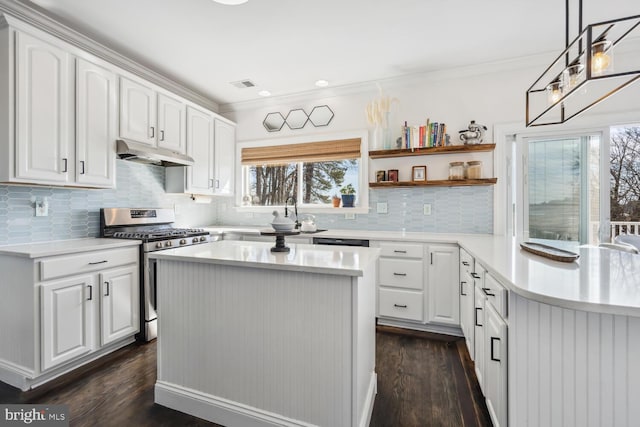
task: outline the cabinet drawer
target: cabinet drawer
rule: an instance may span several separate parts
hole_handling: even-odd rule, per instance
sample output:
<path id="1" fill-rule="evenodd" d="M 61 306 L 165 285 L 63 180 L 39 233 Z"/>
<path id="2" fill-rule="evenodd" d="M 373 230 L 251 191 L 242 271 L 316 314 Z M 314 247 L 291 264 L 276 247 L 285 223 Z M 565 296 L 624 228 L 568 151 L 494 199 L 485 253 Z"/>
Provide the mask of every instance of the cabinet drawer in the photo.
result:
<path id="1" fill-rule="evenodd" d="M 484 284 L 484 288 L 488 302 L 492 304 L 498 313 L 506 320 L 508 313 L 507 305 L 508 298 L 507 289 L 502 285 L 489 273 L 485 273 Z"/>
<path id="2" fill-rule="evenodd" d="M 93 271 L 102 270 L 113 267 L 137 262 L 139 255 L 139 249 L 137 245 L 131 247 L 121 248 L 70 255 L 47 258 L 40 261 L 40 279 L 41 281 Z"/>
<path id="3" fill-rule="evenodd" d="M 423 290 L 423 260 L 410 260 L 387 258 L 379 258 L 379 284 L 383 286 L 388 286 Z"/>
<path id="4" fill-rule="evenodd" d="M 475 271 L 475 265 L 474 258 L 467 252 L 461 248 L 460 251 L 460 267 L 461 277 L 465 273 L 470 274 Z"/>
<path id="5" fill-rule="evenodd" d="M 405 291 L 391 289 L 379 289 L 379 315 L 382 316 L 399 318 L 418 321 L 423 321 L 423 292 Z"/>
<path id="6" fill-rule="evenodd" d="M 381 255 L 383 257 L 415 258 L 423 259 L 424 254 L 423 245 L 414 243 L 388 242 L 380 242 Z"/>

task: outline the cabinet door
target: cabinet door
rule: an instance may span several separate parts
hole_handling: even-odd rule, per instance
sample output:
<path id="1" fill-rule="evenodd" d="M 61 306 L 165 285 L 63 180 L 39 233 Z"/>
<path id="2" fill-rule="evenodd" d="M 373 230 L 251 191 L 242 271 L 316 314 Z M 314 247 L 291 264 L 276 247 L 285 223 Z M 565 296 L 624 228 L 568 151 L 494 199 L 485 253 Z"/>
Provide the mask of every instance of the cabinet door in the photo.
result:
<path id="1" fill-rule="evenodd" d="M 484 382 L 485 386 L 484 390 L 487 406 L 489 412 L 494 426 L 507 426 L 507 326 L 491 304 L 485 304 L 485 320 L 486 324 L 485 337 L 485 367 Z"/>
<path id="2" fill-rule="evenodd" d="M 428 318 L 429 322 L 434 322 L 452 325 L 459 325 L 459 271 L 458 262 L 459 252 L 457 247 L 452 245 L 430 245 L 428 253 L 428 285 L 429 307 Z"/>
<path id="3" fill-rule="evenodd" d="M 100 274 L 101 292 L 101 342 L 102 346 L 139 332 L 139 285 L 138 270 L 136 265 L 126 267 L 110 270 Z"/>
<path id="4" fill-rule="evenodd" d="M 186 117 L 186 107 L 184 103 L 179 100 L 163 94 L 158 94 L 158 136 L 158 146 L 182 154 L 186 153 L 186 131 L 185 127 Z"/>
<path id="5" fill-rule="evenodd" d="M 474 328 L 473 324 L 474 320 L 474 290 L 473 281 L 461 270 L 460 275 L 460 326 L 464 335 L 468 351 L 472 360 L 474 359 Z"/>
<path id="6" fill-rule="evenodd" d="M 214 192 L 221 195 L 232 195 L 234 188 L 234 176 L 235 142 L 235 126 L 227 123 L 217 119 L 216 118 L 214 135 L 215 139 L 214 168 L 215 175 Z"/>
<path id="7" fill-rule="evenodd" d="M 73 59 L 70 54 L 61 49 L 23 33 L 17 32 L 16 37 L 16 143 L 15 176 L 19 179 L 57 183 L 66 183 L 73 179 L 73 149 Z"/>
<path id="8" fill-rule="evenodd" d="M 43 371 L 88 353 L 92 350 L 92 300 L 96 296 L 92 276 L 82 276 L 41 285 L 41 319 L 42 353 L 41 364 Z"/>
<path id="9" fill-rule="evenodd" d="M 475 370 L 478 381 L 483 392 L 485 392 L 484 376 L 486 363 L 485 358 L 485 302 L 486 298 L 484 293 L 479 286 L 474 288 L 474 315 L 473 324 L 475 340 L 474 352 Z"/>
<path id="10" fill-rule="evenodd" d="M 210 114 L 191 107 L 187 107 L 187 152 L 195 161 L 194 165 L 187 168 L 187 191 L 200 194 L 213 194 L 213 119 Z"/>
<path id="11" fill-rule="evenodd" d="M 156 94 L 151 88 L 125 78 L 121 76 L 120 83 L 120 136 L 126 138 L 154 146 L 156 145 Z"/>
<path id="12" fill-rule="evenodd" d="M 110 71 L 82 59 L 78 59 L 76 70 L 76 150 L 77 154 L 76 165 L 76 180 L 79 184 L 109 188 L 115 187 L 115 141 L 117 132 L 116 125 L 117 104 L 116 75 Z"/>

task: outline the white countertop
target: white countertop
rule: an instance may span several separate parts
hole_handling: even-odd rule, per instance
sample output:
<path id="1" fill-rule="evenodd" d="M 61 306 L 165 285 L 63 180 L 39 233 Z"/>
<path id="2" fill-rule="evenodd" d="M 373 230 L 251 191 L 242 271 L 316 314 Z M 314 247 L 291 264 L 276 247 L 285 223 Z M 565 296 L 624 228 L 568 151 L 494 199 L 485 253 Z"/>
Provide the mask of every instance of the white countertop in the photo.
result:
<path id="1" fill-rule="evenodd" d="M 577 261 L 570 263 L 555 261 L 526 252 L 520 248 L 519 241 L 511 237 L 474 234 L 454 234 L 387 231 L 349 230 L 330 230 L 323 232 L 308 235 L 310 236 L 415 242 L 457 244 L 466 250 L 497 279 L 510 290 L 532 300 L 561 307 L 603 313 L 627 315 L 640 317 L 640 256 L 624 252 L 596 247 L 585 246 L 569 248 L 562 242 L 557 242 L 556 246 L 574 251 L 581 256 Z M 222 232 L 229 232 L 253 234 L 258 232 L 260 227 L 227 227 L 216 228 Z"/>
<path id="2" fill-rule="evenodd" d="M 317 273 L 353 276 L 363 276 L 363 270 L 376 260 L 379 253 L 378 249 L 355 247 L 336 247 L 286 243 L 290 249 L 290 253 L 273 253 L 269 250 L 275 245 L 272 243 L 225 240 L 216 242 L 166 250 L 150 253 L 151 258 L 238 266 Z"/>
<path id="3" fill-rule="evenodd" d="M 118 239 L 100 238 L 83 238 L 81 239 L 75 239 L 54 241 L 33 243 L 0 246 L 0 255 L 21 256 L 19 257 L 36 258 L 45 257 L 79 252 L 83 252 L 108 249 L 131 246 L 138 246 L 141 242 L 138 240 Z"/>

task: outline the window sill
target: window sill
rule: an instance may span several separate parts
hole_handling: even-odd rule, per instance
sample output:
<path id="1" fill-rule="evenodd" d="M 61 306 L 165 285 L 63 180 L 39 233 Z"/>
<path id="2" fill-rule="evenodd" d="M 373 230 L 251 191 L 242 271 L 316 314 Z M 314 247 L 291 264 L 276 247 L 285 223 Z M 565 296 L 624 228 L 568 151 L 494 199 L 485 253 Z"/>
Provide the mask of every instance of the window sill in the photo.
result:
<path id="1" fill-rule="evenodd" d="M 369 214 L 369 208 L 367 207 L 358 206 L 351 208 L 345 208 L 341 207 L 337 208 L 331 207 L 322 207 L 298 206 L 298 213 L 299 215 L 307 213 L 310 214 L 345 214 L 349 213 L 358 214 Z M 236 212 L 243 213 L 266 213 L 270 214 L 275 210 L 282 212 L 285 208 L 282 206 L 234 206 L 233 208 Z M 292 212 L 294 207 L 288 206 L 288 210 Z"/>

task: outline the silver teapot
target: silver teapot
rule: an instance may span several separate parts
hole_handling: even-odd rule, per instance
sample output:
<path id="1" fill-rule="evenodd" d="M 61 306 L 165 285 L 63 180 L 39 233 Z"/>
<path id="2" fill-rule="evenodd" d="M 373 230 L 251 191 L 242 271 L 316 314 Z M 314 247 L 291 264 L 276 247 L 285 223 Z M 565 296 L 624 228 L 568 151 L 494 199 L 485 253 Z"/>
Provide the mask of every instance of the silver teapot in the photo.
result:
<path id="1" fill-rule="evenodd" d="M 479 144 L 483 142 L 484 133 L 487 129 L 487 127 L 483 125 L 479 125 L 474 122 L 476 121 L 472 119 L 467 129 L 459 131 L 460 135 L 459 136 L 461 141 L 465 144 Z"/>

